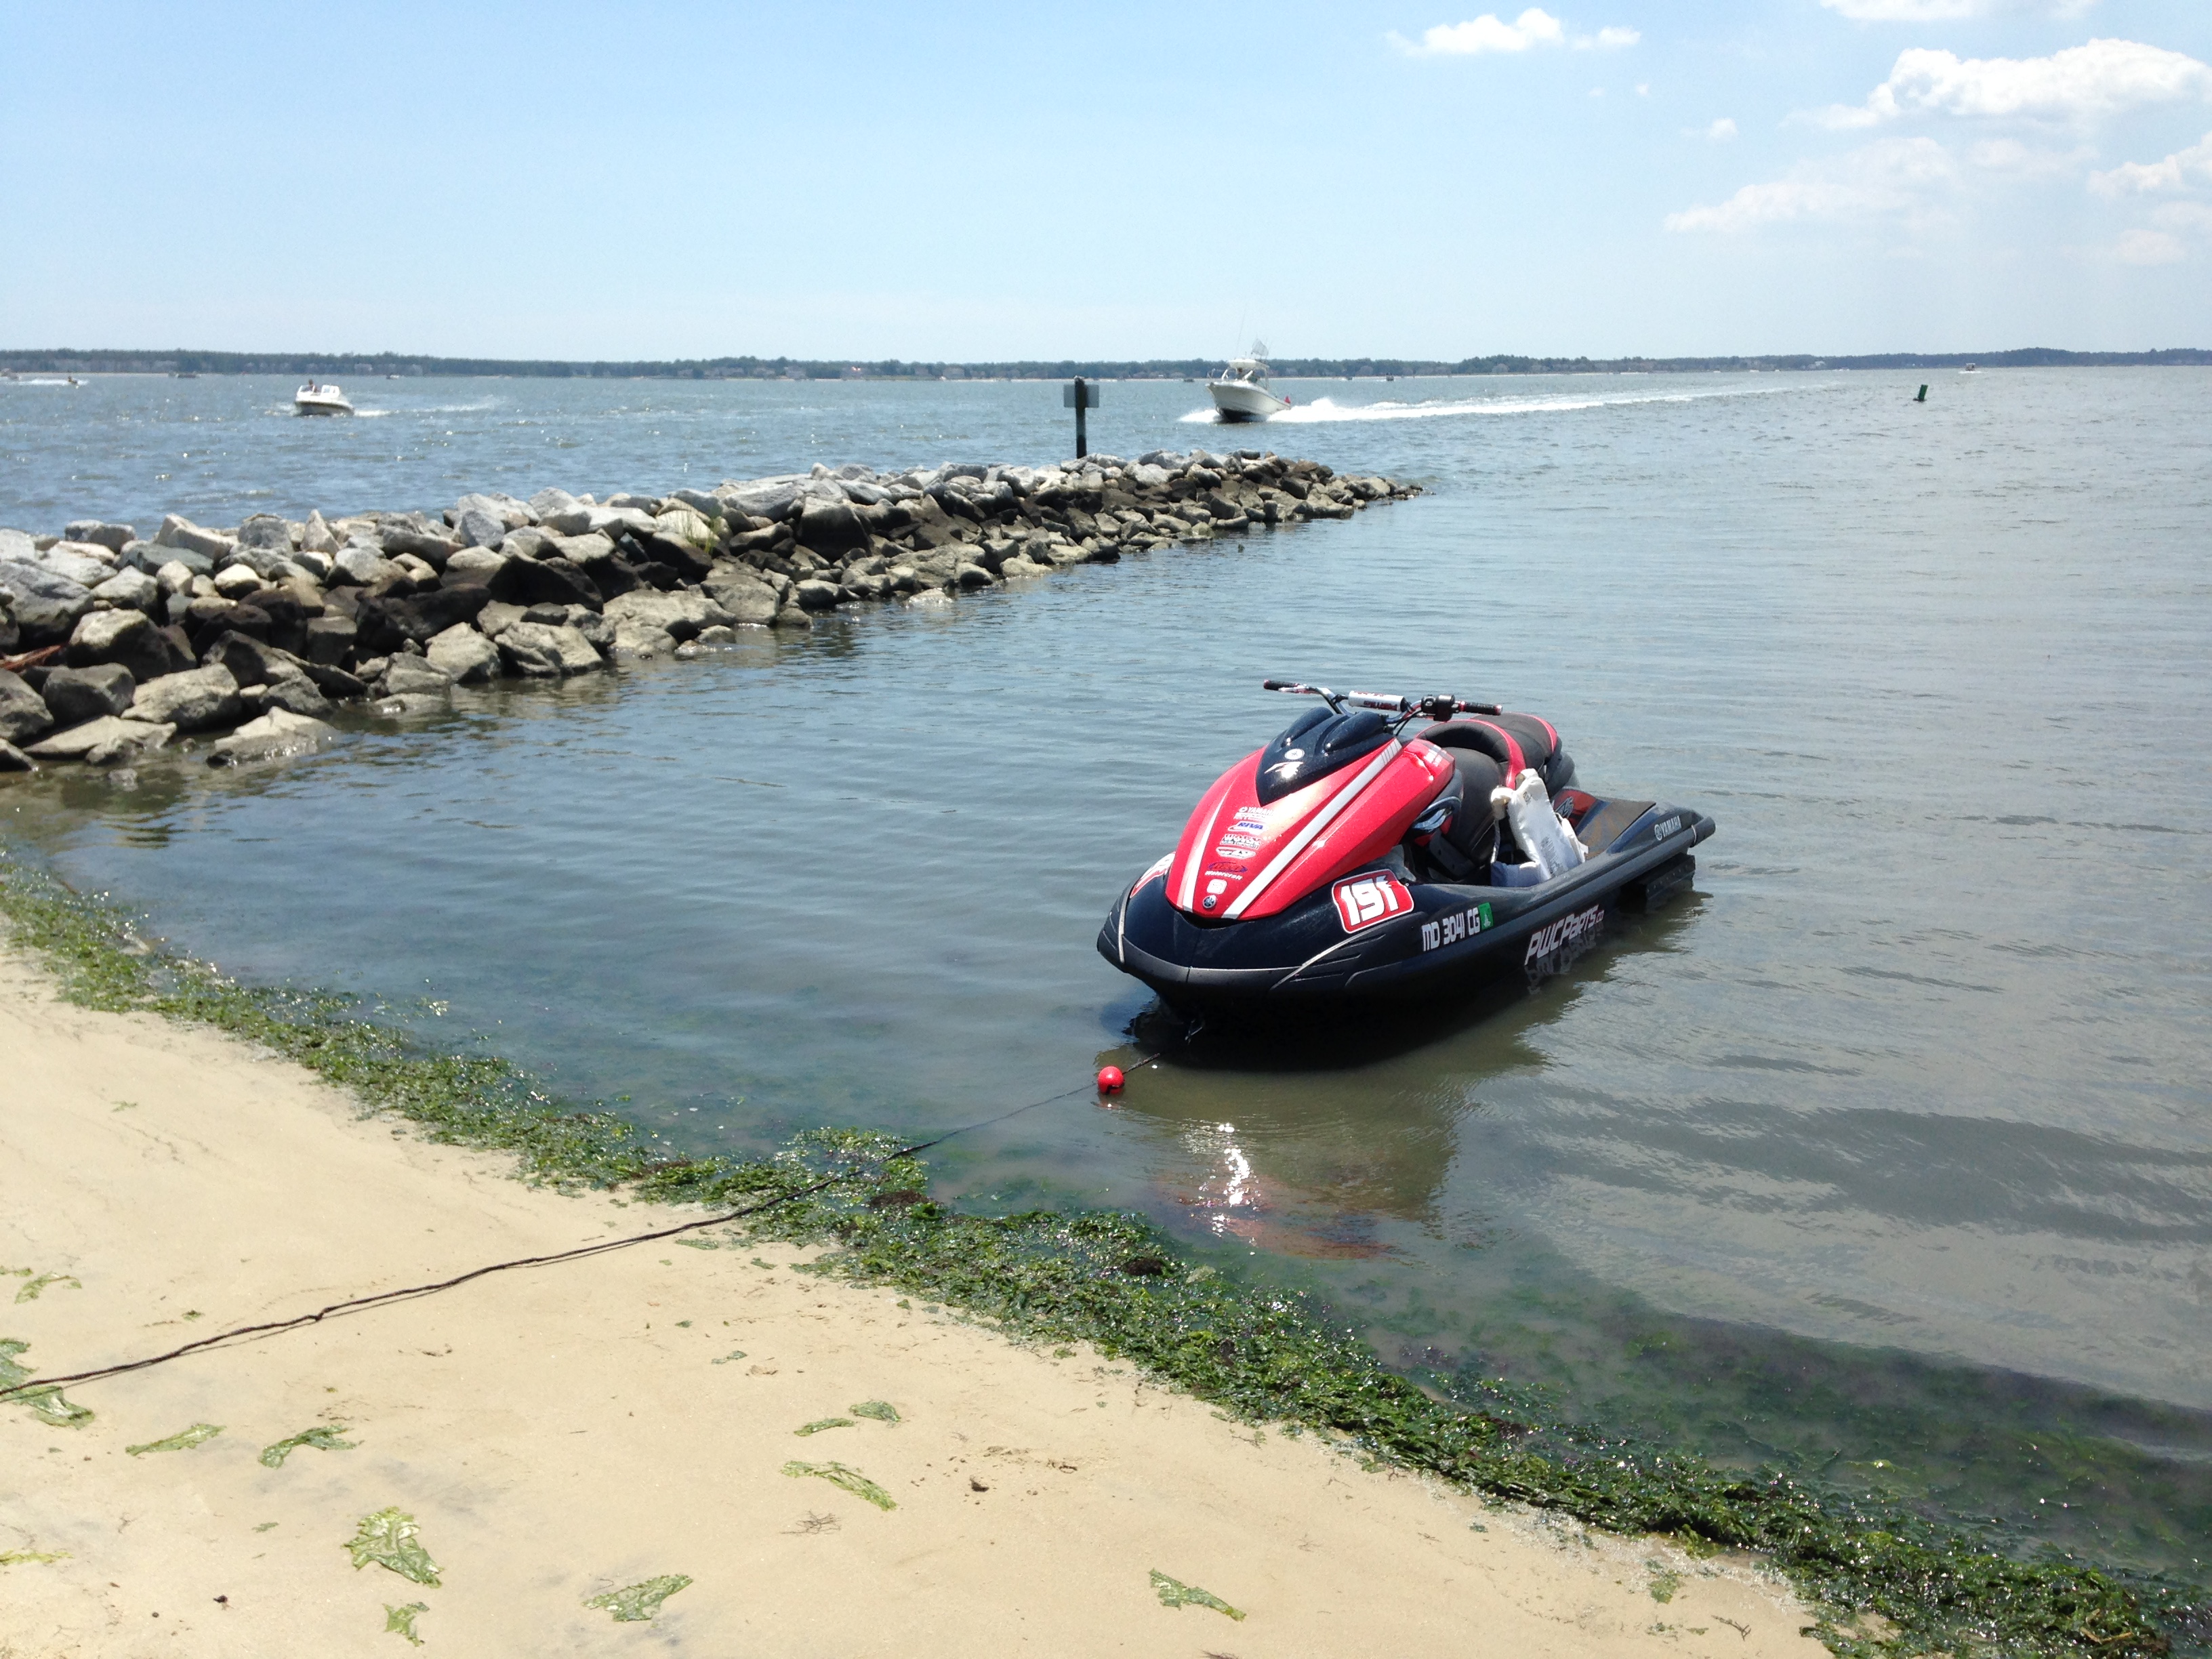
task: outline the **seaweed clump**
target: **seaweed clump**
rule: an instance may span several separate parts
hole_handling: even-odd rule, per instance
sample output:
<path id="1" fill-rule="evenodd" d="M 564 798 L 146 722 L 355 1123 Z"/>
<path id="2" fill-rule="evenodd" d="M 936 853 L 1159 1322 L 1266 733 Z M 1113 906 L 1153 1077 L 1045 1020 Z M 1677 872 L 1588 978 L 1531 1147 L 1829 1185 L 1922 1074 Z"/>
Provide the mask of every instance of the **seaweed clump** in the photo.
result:
<path id="1" fill-rule="evenodd" d="M 1431 1474 L 1473 1492 L 1556 1512 L 1622 1535 L 1665 1534 L 1697 1553 L 1726 1547 L 1765 1554 L 1817 1611 L 1816 1634 L 1844 1659 L 1944 1653 L 2159 1659 L 2203 1611 L 2177 1586 L 2139 1593 L 2112 1575 L 2070 1559 L 2023 1561 L 1886 1500 L 1823 1491 L 1775 1467 L 1744 1472 L 1581 1425 L 1556 1424 L 1504 1392 L 1473 1406 L 1431 1397 L 1303 1294 L 1247 1288 L 1209 1267 L 1191 1266 L 1142 1218 L 1109 1212 L 966 1215 L 928 1199 L 923 1166 L 892 1136 L 852 1130 L 812 1130 L 768 1161 L 688 1156 L 609 1110 L 565 1107 L 497 1058 L 441 1054 L 356 1016 L 344 999 L 240 986 L 205 964 L 160 955 L 106 906 L 78 898 L 0 855 L 0 903 L 18 942 L 47 957 L 71 1000 L 98 1009 L 141 1009 L 208 1024 L 261 1044 L 445 1142 L 512 1152 L 528 1180 L 626 1188 L 635 1198 L 741 1211 L 754 1239 L 835 1247 L 809 1269 L 908 1292 L 980 1317 L 1020 1340 L 1085 1343 L 1243 1421 L 1322 1434 L 1374 1464 Z M 364 1519 L 354 1556 L 437 1582 L 408 1517 L 391 1510 Z M 890 1494 L 843 1464 L 791 1462 L 786 1474 L 817 1476 L 889 1508 Z M 0 1370 L 0 1395 L 39 1407 L 20 1366 Z M 0 1367 L 22 1345 L 0 1342 Z"/>

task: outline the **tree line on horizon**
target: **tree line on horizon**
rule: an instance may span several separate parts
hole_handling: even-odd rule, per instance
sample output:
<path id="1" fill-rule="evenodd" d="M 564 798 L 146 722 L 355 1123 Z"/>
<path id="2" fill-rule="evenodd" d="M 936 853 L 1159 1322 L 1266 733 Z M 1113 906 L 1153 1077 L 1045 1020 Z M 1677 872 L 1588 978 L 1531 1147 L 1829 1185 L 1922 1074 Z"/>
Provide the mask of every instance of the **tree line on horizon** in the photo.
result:
<path id="1" fill-rule="evenodd" d="M 668 361 L 507 360 L 385 353 L 246 353 L 205 350 L 131 351 L 63 349 L 0 352 L 0 373 L 342 375 L 809 380 L 1195 380 L 1218 370 L 1216 359 L 972 362 L 824 360 L 747 356 Z M 1676 373 L 2035 367 L 2212 366 L 2212 349 L 2183 348 L 2134 352 L 2081 352 L 2037 347 L 1984 353 L 1788 354 L 1673 357 L 1559 357 L 1502 354 L 1452 361 L 1384 358 L 1276 358 L 1269 365 L 1281 379 L 1329 379 L 1581 373 Z"/>

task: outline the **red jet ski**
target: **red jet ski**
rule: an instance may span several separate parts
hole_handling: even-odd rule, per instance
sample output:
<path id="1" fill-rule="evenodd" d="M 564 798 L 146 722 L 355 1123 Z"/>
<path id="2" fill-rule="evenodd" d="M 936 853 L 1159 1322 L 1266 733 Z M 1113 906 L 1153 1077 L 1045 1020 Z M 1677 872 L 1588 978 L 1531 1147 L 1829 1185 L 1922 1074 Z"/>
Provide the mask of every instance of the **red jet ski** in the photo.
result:
<path id="1" fill-rule="evenodd" d="M 1595 943 L 1615 915 L 1650 909 L 1689 885 L 1695 868 L 1689 849 L 1716 832 L 1711 818 L 1672 804 L 1600 796 L 1574 786 L 1574 765 L 1549 721 L 1442 694 L 1419 700 L 1268 679 L 1263 689 L 1322 700 L 1269 743 L 1224 773 L 1196 805 L 1175 852 L 1143 873 L 1111 908 L 1097 941 L 1101 954 L 1186 1013 L 1246 1013 L 1388 998 L 1522 971 L 1533 981 L 1564 969 Z M 1549 872 L 1522 847 L 1492 792 L 1518 785 L 1572 831 L 1576 864 Z M 1539 833 L 1552 854 L 1563 842 Z"/>

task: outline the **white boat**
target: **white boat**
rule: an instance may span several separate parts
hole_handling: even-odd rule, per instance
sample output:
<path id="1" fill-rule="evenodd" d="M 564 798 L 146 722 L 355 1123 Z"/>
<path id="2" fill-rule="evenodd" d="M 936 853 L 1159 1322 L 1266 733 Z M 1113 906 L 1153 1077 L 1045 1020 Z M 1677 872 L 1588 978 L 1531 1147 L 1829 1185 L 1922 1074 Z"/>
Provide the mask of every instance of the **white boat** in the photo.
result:
<path id="1" fill-rule="evenodd" d="M 301 386 L 295 397 L 295 413 L 301 416 L 342 416 L 354 414 L 354 408 L 337 385 L 311 381 Z"/>
<path id="2" fill-rule="evenodd" d="M 1255 341 L 1253 356 L 1230 360 L 1222 375 L 1206 382 L 1219 418 L 1226 422 L 1261 422 L 1291 407 L 1290 399 L 1273 392 L 1269 383 L 1263 345 Z"/>

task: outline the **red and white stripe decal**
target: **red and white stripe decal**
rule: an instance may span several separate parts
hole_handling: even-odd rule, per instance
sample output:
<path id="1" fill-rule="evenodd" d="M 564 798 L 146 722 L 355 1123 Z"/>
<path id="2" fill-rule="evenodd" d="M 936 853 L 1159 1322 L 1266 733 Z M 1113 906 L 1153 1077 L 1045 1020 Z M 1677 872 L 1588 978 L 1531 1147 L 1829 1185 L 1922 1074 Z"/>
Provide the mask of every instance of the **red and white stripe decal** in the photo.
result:
<path id="1" fill-rule="evenodd" d="M 1225 920 L 1236 920 L 1311 843 L 1325 828 L 1352 805 L 1401 751 L 1399 744 L 1389 742 L 1360 775 L 1310 820 L 1263 871 L 1243 891 L 1224 913 Z M 1194 874 L 1186 879 L 1194 891 Z"/>
<path id="2" fill-rule="evenodd" d="M 1185 868 L 1178 905 L 1187 913 L 1195 909 L 1198 880 L 1207 848 L 1212 847 L 1214 826 L 1233 791 L 1224 779 L 1219 795 L 1201 833 L 1190 843 L 1190 851 Z"/>

